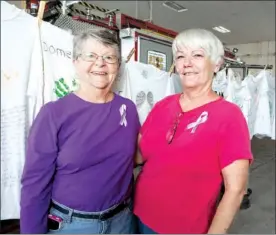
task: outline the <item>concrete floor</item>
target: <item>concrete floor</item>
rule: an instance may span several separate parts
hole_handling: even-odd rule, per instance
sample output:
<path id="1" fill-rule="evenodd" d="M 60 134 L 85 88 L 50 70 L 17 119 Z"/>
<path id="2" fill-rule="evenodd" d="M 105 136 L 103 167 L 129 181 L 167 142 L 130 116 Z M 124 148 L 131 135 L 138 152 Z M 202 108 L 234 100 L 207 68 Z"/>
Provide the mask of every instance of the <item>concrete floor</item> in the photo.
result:
<path id="1" fill-rule="evenodd" d="M 234 234 L 275 234 L 275 165 L 275 141 L 268 139 L 261 139 L 253 138 L 252 143 L 252 151 L 254 155 L 255 160 L 252 166 L 251 171 L 249 186 L 253 191 L 251 199 L 251 206 L 249 209 L 240 211 L 235 220 L 229 233 Z"/>

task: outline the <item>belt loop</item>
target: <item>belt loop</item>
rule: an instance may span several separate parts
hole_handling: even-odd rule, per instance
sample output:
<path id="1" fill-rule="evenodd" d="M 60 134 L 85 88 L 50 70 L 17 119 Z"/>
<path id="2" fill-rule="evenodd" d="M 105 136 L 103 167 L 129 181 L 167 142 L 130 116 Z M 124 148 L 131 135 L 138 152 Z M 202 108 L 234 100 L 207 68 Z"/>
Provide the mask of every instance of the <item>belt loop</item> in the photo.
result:
<path id="1" fill-rule="evenodd" d="M 68 209 L 69 212 L 67 216 L 66 215 L 67 219 L 67 222 L 70 223 L 72 222 L 72 217 L 74 210 L 72 209 Z"/>

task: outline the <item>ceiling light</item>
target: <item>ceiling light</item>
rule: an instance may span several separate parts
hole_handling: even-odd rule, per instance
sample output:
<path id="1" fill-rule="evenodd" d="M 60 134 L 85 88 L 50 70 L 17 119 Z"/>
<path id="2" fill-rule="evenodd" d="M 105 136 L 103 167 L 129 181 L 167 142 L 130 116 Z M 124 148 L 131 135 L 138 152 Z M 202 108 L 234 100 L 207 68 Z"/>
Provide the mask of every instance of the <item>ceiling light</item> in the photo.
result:
<path id="1" fill-rule="evenodd" d="M 213 30 L 215 30 L 221 33 L 230 33 L 231 31 L 221 26 L 216 26 L 218 27 L 213 27 Z"/>
<path id="2" fill-rule="evenodd" d="M 166 1 L 163 3 L 163 7 L 164 6 L 173 10 L 177 12 L 183 12 L 188 10 L 188 9 L 177 3 L 172 1 Z"/>

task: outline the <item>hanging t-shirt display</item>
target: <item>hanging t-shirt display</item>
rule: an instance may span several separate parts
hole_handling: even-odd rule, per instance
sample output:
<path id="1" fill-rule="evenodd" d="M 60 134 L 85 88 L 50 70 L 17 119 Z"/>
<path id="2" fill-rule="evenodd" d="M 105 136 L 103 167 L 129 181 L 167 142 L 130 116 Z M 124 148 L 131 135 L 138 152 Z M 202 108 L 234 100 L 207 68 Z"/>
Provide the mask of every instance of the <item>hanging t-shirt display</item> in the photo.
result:
<path id="1" fill-rule="evenodd" d="M 227 100 L 234 103 L 239 106 L 246 120 L 247 124 L 249 123 L 249 119 L 251 118 L 251 109 L 252 97 L 247 84 L 247 80 L 246 79 L 242 81 L 240 77 L 236 77 L 234 71 L 231 69 L 229 69 L 228 74 L 228 85 L 227 89 L 226 100 Z"/>
<path id="2" fill-rule="evenodd" d="M 20 210 L 20 193 L 21 185 L 20 181 L 25 160 L 26 141 L 28 128 L 27 111 L 27 104 L 26 95 L 29 76 L 30 62 L 37 28 L 37 19 L 29 15 L 24 11 L 19 9 L 5 1 L 1 1 L 1 91 L 1 220 L 12 219 L 18 219 Z"/>
<path id="3" fill-rule="evenodd" d="M 145 64 L 137 62 L 129 62 L 125 65 L 125 69 L 122 75 L 124 77 L 120 78 L 124 80 L 124 86 L 122 90 L 121 95 L 132 100 L 135 103 L 138 110 L 139 118 L 141 125 L 144 121 L 155 103 L 167 96 L 175 93 L 173 82 L 168 72 L 160 70 L 152 65 Z"/>
<path id="4" fill-rule="evenodd" d="M 271 127 L 271 139 L 275 140 L 275 104 L 275 76 L 273 76 L 271 72 L 267 71 L 266 74 L 267 74 L 266 78 L 267 76 L 268 87 L 269 85 L 268 96 L 270 109 Z"/>
<path id="5" fill-rule="evenodd" d="M 74 90 L 77 86 L 74 67 L 72 61 L 73 40 L 73 36 L 71 33 L 61 29 L 47 22 L 42 22 L 40 28 L 40 34 L 37 35 L 32 58 L 32 67 L 30 72 L 30 76 L 28 90 L 28 94 L 30 105 L 30 115 L 32 120 L 35 117 L 42 105 L 50 101 L 53 101 L 65 95 Z"/>
<path id="6" fill-rule="evenodd" d="M 124 61 L 122 61 L 120 67 L 119 73 L 114 82 L 112 86 L 112 88 L 113 92 L 114 92 L 119 95 L 121 95 L 125 86 L 126 79 L 127 75 L 126 62 Z"/>
<path id="7" fill-rule="evenodd" d="M 224 70 L 219 71 L 214 78 L 212 84 L 212 90 L 216 92 L 219 95 L 223 97 L 224 97 L 224 93 L 226 90 L 228 82 L 227 83 L 226 69 L 222 69 Z"/>
<path id="8" fill-rule="evenodd" d="M 271 123 L 270 110 L 268 93 L 269 89 L 266 74 L 263 69 L 257 76 L 249 75 L 245 80 L 247 81 L 248 87 L 253 97 L 252 101 L 251 110 L 251 119 L 249 123 L 249 129 L 252 137 L 254 135 L 259 138 L 266 137 L 271 137 Z"/>

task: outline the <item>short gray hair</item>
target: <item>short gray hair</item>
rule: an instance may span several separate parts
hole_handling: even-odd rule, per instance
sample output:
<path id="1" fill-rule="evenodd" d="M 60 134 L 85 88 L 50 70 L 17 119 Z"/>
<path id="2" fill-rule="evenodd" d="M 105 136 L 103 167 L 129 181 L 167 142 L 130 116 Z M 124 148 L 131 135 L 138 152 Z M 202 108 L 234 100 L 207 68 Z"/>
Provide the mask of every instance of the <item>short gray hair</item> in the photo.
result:
<path id="1" fill-rule="evenodd" d="M 216 64 L 222 61 L 223 61 L 224 55 L 224 47 L 221 41 L 211 32 L 207 30 L 203 29 L 189 29 L 182 32 L 177 35 L 173 42 L 173 43 L 172 47 L 174 58 L 179 48 L 183 47 L 187 47 L 191 48 L 196 49 L 202 48 L 207 54 L 211 61 Z"/>
<path id="2" fill-rule="evenodd" d="M 78 58 L 78 57 L 82 52 L 83 45 L 87 40 L 91 39 L 96 40 L 106 46 L 108 46 L 112 47 L 116 49 L 119 60 L 119 62 L 121 57 L 120 48 L 120 41 L 117 33 L 111 31 L 107 29 L 89 29 L 91 30 L 84 31 L 79 33 L 74 36 L 73 43 L 73 58 L 74 60 Z"/>

